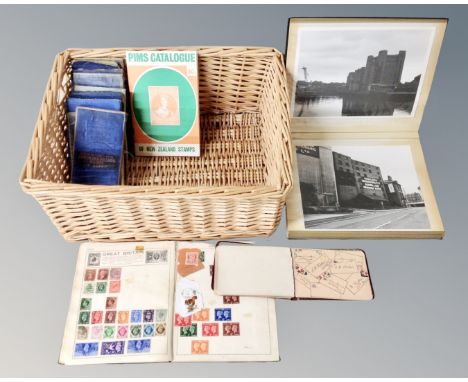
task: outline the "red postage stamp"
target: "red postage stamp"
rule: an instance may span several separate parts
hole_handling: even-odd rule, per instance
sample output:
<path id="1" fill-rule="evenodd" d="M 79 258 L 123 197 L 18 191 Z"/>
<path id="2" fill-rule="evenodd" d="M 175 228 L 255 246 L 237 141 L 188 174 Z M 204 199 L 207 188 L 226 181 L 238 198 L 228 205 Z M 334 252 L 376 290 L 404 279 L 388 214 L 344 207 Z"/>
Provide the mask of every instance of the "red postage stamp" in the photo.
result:
<path id="1" fill-rule="evenodd" d="M 94 281 L 96 276 L 96 269 L 87 269 L 85 272 L 84 280 L 87 281 Z"/>
<path id="2" fill-rule="evenodd" d="M 116 309 L 117 303 L 117 297 L 113 297 L 111 296 L 106 298 L 106 309 Z"/>
<path id="3" fill-rule="evenodd" d="M 205 336 L 218 336 L 219 334 L 219 327 L 218 323 L 203 323 L 202 326 L 202 335 Z"/>
<path id="4" fill-rule="evenodd" d="M 105 268 L 102 268 L 98 270 L 97 279 L 100 280 L 107 280 L 109 276 L 109 269 Z"/>
<path id="5" fill-rule="evenodd" d="M 102 323 L 103 316 L 103 312 L 101 311 L 93 311 L 92 314 L 91 319 L 91 323 L 94 324 Z"/>
<path id="6" fill-rule="evenodd" d="M 191 326 L 192 322 L 192 316 L 183 317 L 176 313 L 175 316 L 175 326 Z"/>
<path id="7" fill-rule="evenodd" d="M 119 293 L 120 291 L 120 284 L 121 286 L 120 280 L 114 280 L 109 282 L 109 293 Z"/>

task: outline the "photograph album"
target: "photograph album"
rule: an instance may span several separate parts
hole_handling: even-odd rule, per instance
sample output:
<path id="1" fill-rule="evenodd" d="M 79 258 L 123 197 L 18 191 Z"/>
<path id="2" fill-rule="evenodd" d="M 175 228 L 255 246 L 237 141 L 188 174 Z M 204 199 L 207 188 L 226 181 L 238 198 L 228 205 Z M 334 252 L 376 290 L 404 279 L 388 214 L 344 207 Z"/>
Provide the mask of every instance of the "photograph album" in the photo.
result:
<path id="1" fill-rule="evenodd" d="M 293 188 L 287 199 L 288 238 L 443 238 L 444 230 L 424 159 L 418 132 L 434 75 L 447 21 L 443 19 L 342 18 L 291 18 L 289 24 L 287 58 L 288 83 L 291 96 L 291 124 L 293 144 Z"/>

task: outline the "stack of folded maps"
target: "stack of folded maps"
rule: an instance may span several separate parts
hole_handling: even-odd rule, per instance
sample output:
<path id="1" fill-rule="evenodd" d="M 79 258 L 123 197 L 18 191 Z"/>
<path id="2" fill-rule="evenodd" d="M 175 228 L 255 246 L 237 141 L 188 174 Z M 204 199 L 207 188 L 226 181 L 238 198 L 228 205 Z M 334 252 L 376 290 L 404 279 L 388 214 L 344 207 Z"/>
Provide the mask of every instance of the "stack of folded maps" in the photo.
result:
<path id="1" fill-rule="evenodd" d="M 122 151 L 124 144 L 126 117 L 126 95 L 124 63 L 122 59 L 77 59 L 72 62 L 72 89 L 67 100 L 67 110 L 71 167 L 71 179 L 72 183 L 106 185 L 118 185 L 120 180 Z"/>

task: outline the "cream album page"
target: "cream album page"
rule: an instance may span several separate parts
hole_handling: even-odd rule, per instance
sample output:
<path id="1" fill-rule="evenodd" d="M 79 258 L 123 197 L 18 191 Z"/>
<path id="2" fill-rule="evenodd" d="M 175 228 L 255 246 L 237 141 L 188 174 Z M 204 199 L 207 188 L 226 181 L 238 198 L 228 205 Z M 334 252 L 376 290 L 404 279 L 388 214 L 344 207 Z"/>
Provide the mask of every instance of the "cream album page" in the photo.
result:
<path id="1" fill-rule="evenodd" d="M 178 243 L 177 247 L 176 276 L 173 344 L 174 362 L 185 361 L 191 362 L 206 361 L 279 361 L 275 304 L 275 299 L 234 295 L 222 296 L 215 294 L 212 288 L 212 277 L 214 270 L 214 257 L 215 247 L 209 244 L 201 243 Z"/>
<path id="2" fill-rule="evenodd" d="M 137 362 L 166 362 L 172 360 L 172 326 L 170 320 L 172 316 L 174 261 L 174 242 L 162 242 L 160 243 L 126 243 L 114 244 L 90 243 L 82 244 L 79 252 L 70 305 L 59 362 L 65 364 L 130 363 Z"/>

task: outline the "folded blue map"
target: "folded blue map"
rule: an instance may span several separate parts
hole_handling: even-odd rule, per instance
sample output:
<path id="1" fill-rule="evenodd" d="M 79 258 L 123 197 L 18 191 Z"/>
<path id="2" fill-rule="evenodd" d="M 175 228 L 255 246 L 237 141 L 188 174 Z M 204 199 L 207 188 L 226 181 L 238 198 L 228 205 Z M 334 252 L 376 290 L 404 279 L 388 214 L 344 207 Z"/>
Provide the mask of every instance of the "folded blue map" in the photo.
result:
<path id="1" fill-rule="evenodd" d="M 120 68 L 119 62 L 112 60 L 107 60 L 103 59 L 103 60 L 98 59 L 90 60 L 80 59 L 78 60 L 74 60 L 72 64 L 72 71 L 86 70 L 105 69 L 109 69 Z"/>
<path id="2" fill-rule="evenodd" d="M 73 71 L 73 83 L 79 85 L 98 86 L 105 87 L 122 88 L 124 85 L 123 77 L 123 73 L 111 73 L 95 71 L 83 72 L 77 71 Z"/>
<path id="3" fill-rule="evenodd" d="M 67 100 L 67 111 L 72 113 L 75 112 L 77 107 L 86 107 L 103 109 L 119 111 L 123 109 L 123 104 L 122 99 L 108 98 L 85 98 L 69 97 Z"/>
<path id="4" fill-rule="evenodd" d="M 118 99 L 122 100 L 123 96 L 122 92 L 108 91 L 76 91 L 74 90 L 70 93 L 69 98 L 75 98 L 98 99 Z"/>
<path id="5" fill-rule="evenodd" d="M 123 146 L 124 135 L 126 116 L 125 112 L 102 110 L 83 107 L 77 107 L 76 112 L 74 150 L 72 165 L 72 183 L 103 185 L 119 185 L 120 168 Z"/>

